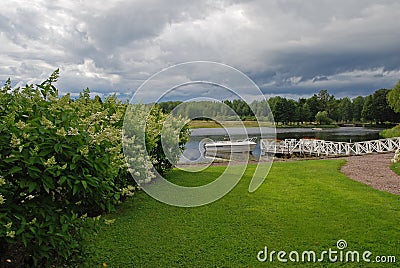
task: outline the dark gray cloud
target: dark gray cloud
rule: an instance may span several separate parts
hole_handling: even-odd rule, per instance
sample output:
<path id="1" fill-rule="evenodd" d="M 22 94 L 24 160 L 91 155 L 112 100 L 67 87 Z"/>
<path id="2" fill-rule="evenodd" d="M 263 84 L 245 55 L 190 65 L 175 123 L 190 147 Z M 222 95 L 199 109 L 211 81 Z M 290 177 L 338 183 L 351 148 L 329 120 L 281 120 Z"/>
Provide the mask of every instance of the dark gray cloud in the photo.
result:
<path id="1" fill-rule="evenodd" d="M 316 0 L 312 1 L 294 1 L 290 0 L 272 1 L 255 0 L 251 1 L 185 1 L 181 0 L 165 1 L 160 0 L 112 1 L 41 1 L 11 0 L 3 3 L 3 7 L 0 11 L 0 61 L 0 81 L 10 77 L 17 83 L 21 84 L 38 82 L 45 78 L 56 68 L 61 68 L 61 77 L 58 85 L 63 93 L 68 92 L 76 93 L 87 87 L 100 94 L 105 95 L 116 92 L 123 96 L 131 95 L 136 88 L 152 74 L 173 64 L 195 60 L 206 60 L 226 63 L 246 73 L 257 83 L 266 95 L 279 94 L 295 98 L 310 95 L 324 88 L 339 96 L 366 95 L 381 87 L 391 88 L 400 77 L 400 24 L 396 23 L 400 2 L 395 0 L 373 1 Z"/>

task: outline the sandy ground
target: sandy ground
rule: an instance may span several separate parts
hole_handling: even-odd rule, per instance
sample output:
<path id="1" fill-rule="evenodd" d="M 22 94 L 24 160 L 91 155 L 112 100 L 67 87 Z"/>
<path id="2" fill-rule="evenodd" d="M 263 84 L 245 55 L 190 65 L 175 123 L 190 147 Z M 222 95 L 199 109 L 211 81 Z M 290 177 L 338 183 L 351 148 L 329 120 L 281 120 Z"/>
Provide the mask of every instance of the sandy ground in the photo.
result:
<path id="1" fill-rule="evenodd" d="M 374 188 L 385 191 L 395 194 L 400 194 L 400 177 L 394 172 L 390 169 L 391 161 L 393 157 L 394 153 L 389 153 L 385 154 L 376 154 L 360 156 L 356 156 L 346 157 L 347 163 L 342 167 L 341 172 L 350 178 L 368 185 Z"/>

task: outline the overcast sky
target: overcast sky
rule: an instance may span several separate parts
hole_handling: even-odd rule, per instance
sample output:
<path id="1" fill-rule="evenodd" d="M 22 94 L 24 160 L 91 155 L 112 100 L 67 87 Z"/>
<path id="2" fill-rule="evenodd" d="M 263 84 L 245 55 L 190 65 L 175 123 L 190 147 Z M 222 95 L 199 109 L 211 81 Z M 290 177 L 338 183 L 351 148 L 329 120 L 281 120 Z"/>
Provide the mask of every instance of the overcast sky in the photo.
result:
<path id="1" fill-rule="evenodd" d="M 248 74 L 267 96 L 278 95 L 295 98 L 312 95 L 322 89 L 327 89 L 337 97 L 367 95 L 380 88 L 391 88 L 400 78 L 400 1 L 338 0 L 333 1 L 323 0 L 292 1 L 288 0 L 220 1 L 138 0 L 119 1 L 83 0 L 47 1 L 9 0 L 2 2 L 0 13 L 0 79 L 3 83 L 9 76 L 16 85 L 40 82 L 51 74 L 54 69 L 60 68 L 60 78 L 57 85 L 63 95 L 67 92 L 76 93 L 87 87 L 101 96 L 116 92 L 122 97 L 131 96 L 141 83 L 157 72 L 174 64 L 196 60 L 222 62 Z"/>

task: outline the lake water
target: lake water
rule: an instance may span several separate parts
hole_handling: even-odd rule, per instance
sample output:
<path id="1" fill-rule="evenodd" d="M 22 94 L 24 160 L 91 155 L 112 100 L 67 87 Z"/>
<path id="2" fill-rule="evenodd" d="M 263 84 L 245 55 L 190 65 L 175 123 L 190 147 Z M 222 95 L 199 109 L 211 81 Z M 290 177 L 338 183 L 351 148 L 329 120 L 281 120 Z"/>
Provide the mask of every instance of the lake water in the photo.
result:
<path id="1" fill-rule="evenodd" d="M 383 129 L 377 129 L 358 127 L 341 127 L 337 128 L 318 130 L 313 130 L 309 128 L 276 128 L 276 138 L 282 140 L 292 138 L 298 139 L 305 138 L 315 138 L 323 140 L 351 142 L 379 139 L 379 133 Z M 228 139 L 228 134 L 226 130 L 222 128 L 200 128 L 198 129 L 193 129 L 189 141 L 186 145 L 186 148 L 180 160 L 180 163 L 188 163 L 193 161 L 199 163 L 212 161 L 204 157 L 204 143 L 212 141 L 219 141 Z M 265 127 L 261 128 L 246 128 L 248 137 L 267 138 L 273 137 L 274 129 Z M 230 139 L 242 139 L 246 137 L 246 134 L 242 128 L 230 128 L 229 131 Z M 253 152 L 254 155 L 260 155 L 259 141 Z"/>

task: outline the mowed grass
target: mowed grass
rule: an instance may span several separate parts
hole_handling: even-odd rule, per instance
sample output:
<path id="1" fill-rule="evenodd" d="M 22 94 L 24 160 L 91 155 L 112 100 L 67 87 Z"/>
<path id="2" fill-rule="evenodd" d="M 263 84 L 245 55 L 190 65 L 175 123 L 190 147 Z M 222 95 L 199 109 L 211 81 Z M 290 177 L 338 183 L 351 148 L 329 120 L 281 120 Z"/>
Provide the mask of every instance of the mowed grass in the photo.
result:
<path id="1" fill-rule="evenodd" d="M 279 262 L 275 256 L 274 261 L 261 263 L 256 258 L 258 252 L 267 246 L 270 251 L 301 251 L 312 250 L 319 253 L 330 248 L 337 251 L 336 242 L 340 239 L 347 240 L 348 250 L 371 251 L 374 255 L 397 256 L 397 266 L 400 261 L 400 197 L 384 192 L 378 191 L 348 178 L 339 172 L 344 160 L 314 160 L 304 161 L 274 163 L 268 176 L 262 186 L 254 194 L 247 191 L 255 166 L 249 165 L 244 176 L 235 188 L 226 196 L 211 204 L 194 208 L 182 208 L 170 206 L 156 201 L 143 192 L 139 192 L 132 198 L 123 204 L 117 212 L 106 216 L 109 219 L 116 219 L 114 224 L 102 227 L 98 235 L 91 240 L 90 251 L 86 264 L 91 267 L 100 267 L 104 262 L 110 267 L 281 267 L 284 263 Z M 167 174 L 170 181 L 183 185 L 194 186 L 208 183 L 217 177 L 226 167 L 211 167 L 200 173 L 191 173 L 175 170 Z M 326 257 L 324 263 L 302 263 L 305 267 L 332 266 L 342 266 L 329 262 Z M 349 267 L 379 267 L 371 263 L 361 263 L 346 263 Z M 392 267 L 396 264 L 385 264 L 385 267 Z M 299 265 L 289 261 L 288 265 Z"/>
<path id="2" fill-rule="evenodd" d="M 400 162 L 396 162 L 398 163 L 394 163 L 390 166 L 393 171 L 400 176 Z"/>

